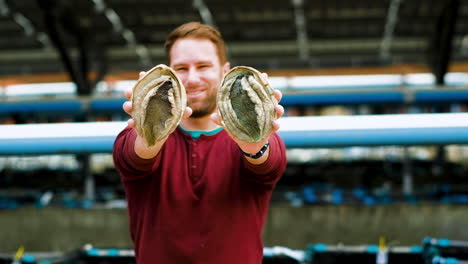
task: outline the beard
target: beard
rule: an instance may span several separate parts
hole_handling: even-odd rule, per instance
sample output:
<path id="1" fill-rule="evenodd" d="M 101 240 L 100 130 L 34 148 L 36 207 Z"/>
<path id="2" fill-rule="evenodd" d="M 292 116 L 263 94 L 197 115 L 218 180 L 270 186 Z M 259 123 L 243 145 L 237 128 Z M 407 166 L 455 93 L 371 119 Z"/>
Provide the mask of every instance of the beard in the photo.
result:
<path id="1" fill-rule="evenodd" d="M 192 108 L 192 114 L 189 118 L 201 118 L 211 114 L 214 112 L 217 106 L 216 99 L 217 95 L 217 91 L 213 89 L 213 92 L 209 93 L 207 98 L 201 101 L 195 102 L 194 102 L 189 100 L 188 102 L 188 106 Z M 197 103 L 201 105 L 199 106 L 194 106 L 195 103 Z"/>

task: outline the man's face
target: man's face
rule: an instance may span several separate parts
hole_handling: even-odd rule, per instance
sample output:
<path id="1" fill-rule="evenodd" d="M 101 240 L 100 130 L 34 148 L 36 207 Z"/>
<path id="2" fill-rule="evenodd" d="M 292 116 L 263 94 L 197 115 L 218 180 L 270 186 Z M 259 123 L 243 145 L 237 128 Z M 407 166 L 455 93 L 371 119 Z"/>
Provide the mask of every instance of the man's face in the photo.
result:
<path id="1" fill-rule="evenodd" d="M 176 41 L 170 51 L 170 67 L 174 69 L 184 85 L 187 93 L 187 100 L 188 106 L 192 108 L 193 112 L 190 118 L 199 118 L 210 114 L 214 112 L 216 108 L 216 96 L 224 74 L 229 70 L 229 63 L 221 65 L 216 47 L 210 40 L 204 39 L 184 38 Z"/>

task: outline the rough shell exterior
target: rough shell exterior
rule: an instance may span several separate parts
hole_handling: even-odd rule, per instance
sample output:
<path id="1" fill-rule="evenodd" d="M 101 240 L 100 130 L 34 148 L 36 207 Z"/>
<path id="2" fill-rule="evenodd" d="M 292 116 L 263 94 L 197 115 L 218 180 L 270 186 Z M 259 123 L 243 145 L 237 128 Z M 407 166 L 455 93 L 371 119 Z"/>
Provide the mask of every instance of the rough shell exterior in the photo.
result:
<path id="1" fill-rule="evenodd" d="M 252 142 L 258 142 L 265 138 L 271 131 L 273 122 L 276 118 L 275 106 L 277 102 L 273 94 L 273 90 L 270 86 L 267 79 L 258 71 L 254 68 L 243 66 L 233 67 L 224 77 L 217 99 L 219 113 L 226 129 L 231 135 L 243 141 Z"/>
<path id="2" fill-rule="evenodd" d="M 133 88 L 132 101 L 133 106 L 132 117 L 135 121 L 136 127 L 138 134 L 144 138 L 149 146 L 153 145 L 158 141 L 166 137 L 173 132 L 181 120 L 187 103 L 185 88 L 180 80 L 172 69 L 166 65 L 160 64 L 148 71 L 136 84 Z"/>

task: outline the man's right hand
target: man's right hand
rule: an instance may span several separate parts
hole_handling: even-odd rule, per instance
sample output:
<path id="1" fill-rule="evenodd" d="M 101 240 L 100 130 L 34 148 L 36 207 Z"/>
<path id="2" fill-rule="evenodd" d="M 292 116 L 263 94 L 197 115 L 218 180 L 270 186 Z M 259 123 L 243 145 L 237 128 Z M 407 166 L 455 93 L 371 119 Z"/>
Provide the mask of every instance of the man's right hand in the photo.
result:
<path id="1" fill-rule="evenodd" d="M 128 87 L 124 92 L 125 97 L 129 100 L 123 103 L 123 110 L 128 114 L 131 116 L 132 110 L 132 101 L 131 101 L 133 90 L 131 87 Z M 129 118 L 127 122 L 129 127 L 135 128 L 135 122 L 133 118 Z M 143 71 L 139 73 L 139 79 L 140 79 L 144 76 L 146 72 Z"/>
<path id="2" fill-rule="evenodd" d="M 132 110 L 132 104 L 131 97 L 132 99 L 133 88 L 130 87 L 125 90 L 124 94 L 125 96 L 128 100 L 123 103 L 123 110 L 128 114 L 131 116 Z M 188 118 L 192 114 L 192 110 L 190 107 L 186 107 L 183 116 L 184 119 Z M 133 118 L 129 118 L 127 122 L 129 127 L 135 128 L 135 122 Z M 146 73 L 145 71 L 141 71 L 139 74 L 139 79 L 141 79 Z"/>
<path id="3" fill-rule="evenodd" d="M 135 144 L 135 150 L 136 154 L 142 158 L 148 159 L 155 157 L 159 152 L 163 145 L 165 141 L 165 139 L 158 142 L 153 146 L 149 147 L 145 140 L 137 133 L 137 138 Z M 131 116 L 133 107 L 131 98 L 132 98 L 133 89 L 134 88 L 130 87 L 125 90 L 124 95 L 128 100 L 124 102 L 122 107 L 125 112 Z M 192 113 L 192 109 L 190 107 L 186 107 L 183 116 L 184 119 L 189 117 Z M 134 128 L 136 132 L 135 126 L 136 126 L 134 118 L 130 118 L 127 122 L 129 127 Z M 143 71 L 139 73 L 139 79 L 140 79 L 147 73 Z"/>

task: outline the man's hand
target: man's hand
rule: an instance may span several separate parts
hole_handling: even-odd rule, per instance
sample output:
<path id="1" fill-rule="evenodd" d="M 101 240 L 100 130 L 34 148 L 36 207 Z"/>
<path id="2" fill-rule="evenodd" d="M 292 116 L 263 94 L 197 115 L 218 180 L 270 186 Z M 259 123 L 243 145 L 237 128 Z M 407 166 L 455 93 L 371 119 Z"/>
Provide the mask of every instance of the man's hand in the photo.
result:
<path id="1" fill-rule="evenodd" d="M 124 93 L 125 97 L 129 100 L 123 103 L 123 107 L 122 105 L 124 111 L 131 116 L 132 110 L 132 100 L 131 102 L 132 94 L 132 88 L 127 88 Z M 190 107 L 186 107 L 183 116 L 184 119 L 188 118 L 192 113 L 192 109 Z M 129 118 L 127 122 L 129 127 L 135 128 L 135 122 L 133 118 Z M 143 71 L 139 73 L 139 79 L 140 79 L 147 73 Z"/>
<path id="2" fill-rule="evenodd" d="M 140 157 L 145 159 L 149 159 L 155 157 L 159 152 L 165 142 L 166 138 L 157 143 L 153 146 L 149 148 L 148 144 L 142 136 L 137 133 L 137 136 L 134 147 L 136 154 Z M 131 87 L 125 90 L 124 94 L 128 101 L 125 101 L 122 106 L 124 111 L 131 116 L 132 111 L 133 107 L 131 99 L 133 90 Z M 185 110 L 182 118 L 188 118 L 192 113 L 192 109 L 187 106 Z M 134 119 L 130 118 L 127 122 L 129 127 L 135 128 L 136 124 Z M 139 73 L 139 79 L 140 79 L 147 73 L 143 71 Z"/>
<path id="3" fill-rule="evenodd" d="M 279 130 L 280 126 L 277 121 L 278 119 L 282 117 L 284 113 L 284 108 L 279 104 L 275 106 L 276 115 L 277 119 L 273 121 L 272 128 L 269 134 L 265 138 L 258 142 L 248 142 L 242 141 L 230 135 L 233 140 L 237 143 L 241 150 L 247 153 L 251 154 L 255 154 L 260 151 L 260 150 L 268 141 L 271 135 L 275 132 Z M 269 151 L 269 147 L 268 150 L 261 158 L 257 159 L 252 159 L 247 157 L 250 163 L 258 164 L 263 163 L 268 157 Z M 219 114 L 216 112 L 211 115 L 211 119 L 218 125 L 223 126 L 222 122 L 221 122 Z M 278 102 L 278 104 L 281 101 L 282 95 L 281 91 L 277 90 L 274 90 L 274 96 Z M 262 73 L 266 76 L 267 77 L 266 73 Z"/>

